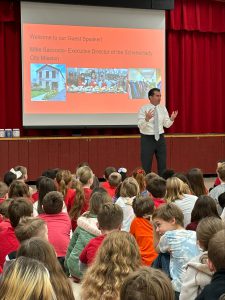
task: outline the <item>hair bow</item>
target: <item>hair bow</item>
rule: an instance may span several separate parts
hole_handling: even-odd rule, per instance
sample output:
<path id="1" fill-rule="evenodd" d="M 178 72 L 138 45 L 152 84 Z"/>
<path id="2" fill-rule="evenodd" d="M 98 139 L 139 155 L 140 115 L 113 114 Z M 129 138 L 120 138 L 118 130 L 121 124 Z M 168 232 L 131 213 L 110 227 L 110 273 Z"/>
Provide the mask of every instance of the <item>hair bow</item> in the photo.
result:
<path id="1" fill-rule="evenodd" d="M 13 172 L 14 176 L 15 174 L 17 179 L 21 177 L 22 175 L 21 171 L 15 171 L 14 168 L 11 168 L 10 171 L 12 174 Z"/>
<path id="2" fill-rule="evenodd" d="M 118 169 L 118 173 L 127 173 L 127 169 L 123 167 L 122 167 Z"/>

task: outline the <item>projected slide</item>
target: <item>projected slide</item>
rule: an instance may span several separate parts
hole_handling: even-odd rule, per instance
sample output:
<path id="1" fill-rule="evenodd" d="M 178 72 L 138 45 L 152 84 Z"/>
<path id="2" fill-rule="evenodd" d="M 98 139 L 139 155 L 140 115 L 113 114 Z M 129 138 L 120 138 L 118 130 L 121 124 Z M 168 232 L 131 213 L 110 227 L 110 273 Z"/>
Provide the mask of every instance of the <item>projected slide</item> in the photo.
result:
<path id="1" fill-rule="evenodd" d="M 23 66 L 23 108 L 25 116 L 37 115 L 68 115 L 68 121 L 70 116 L 95 115 L 137 114 L 140 106 L 148 102 L 147 94 L 150 88 L 157 87 L 162 88 L 162 96 L 164 96 L 164 29 L 123 28 L 101 27 L 36 24 L 28 24 L 24 23 L 22 28 Z M 56 118 L 52 121 L 52 125 L 57 125 Z M 78 122 L 83 124 L 87 121 L 83 120 Z M 63 125 L 67 125 L 66 118 Z M 71 119 L 68 124 L 72 123 Z"/>

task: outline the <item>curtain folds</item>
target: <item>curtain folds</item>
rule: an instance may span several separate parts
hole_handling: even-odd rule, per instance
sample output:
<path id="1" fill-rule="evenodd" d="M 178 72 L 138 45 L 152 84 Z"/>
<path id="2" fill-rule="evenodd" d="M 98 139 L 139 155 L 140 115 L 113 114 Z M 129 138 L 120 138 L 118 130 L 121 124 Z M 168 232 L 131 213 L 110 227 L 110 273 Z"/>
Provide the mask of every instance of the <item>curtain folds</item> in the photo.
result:
<path id="1" fill-rule="evenodd" d="M 221 133 L 225 132 L 225 124 L 224 120 L 225 102 L 224 98 L 225 92 L 225 60 L 224 56 L 225 50 L 225 3 L 215 1 L 195 0 L 175 0 L 175 9 L 166 13 L 167 28 L 166 35 L 167 48 L 166 57 L 167 58 L 166 67 L 167 106 L 170 113 L 174 109 L 179 109 L 179 114 L 174 124 L 168 131 L 171 133 Z"/>
<path id="2" fill-rule="evenodd" d="M 220 1 L 212 0 L 175 0 L 175 8 L 173 11 L 169 11 L 167 15 L 167 30 L 184 30 L 191 31 L 212 32 L 216 33 L 225 32 L 225 3 Z"/>

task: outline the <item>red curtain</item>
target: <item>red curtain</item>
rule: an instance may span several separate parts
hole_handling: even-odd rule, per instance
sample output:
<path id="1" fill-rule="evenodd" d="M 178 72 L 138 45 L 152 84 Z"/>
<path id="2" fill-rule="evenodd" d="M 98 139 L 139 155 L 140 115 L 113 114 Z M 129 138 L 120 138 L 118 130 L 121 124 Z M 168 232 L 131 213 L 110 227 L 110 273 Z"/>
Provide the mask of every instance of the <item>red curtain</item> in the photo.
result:
<path id="1" fill-rule="evenodd" d="M 179 109 L 179 115 L 174 125 L 170 128 L 169 132 L 174 133 L 220 133 L 225 132 L 225 123 L 224 119 L 225 105 L 224 94 L 225 96 L 225 60 L 224 56 L 225 50 L 225 3 L 213 1 L 175 0 L 175 9 L 167 13 L 167 30 L 166 34 L 167 46 L 167 76 L 166 80 L 167 84 L 167 105 L 169 112 L 175 109 Z"/>
<path id="2" fill-rule="evenodd" d="M 20 8 L 18 2 L 8 1 L 1 1 L 0 4 L 0 104 L 0 127 L 3 128 L 21 128 L 22 124 L 22 112 L 21 89 L 21 67 L 20 32 Z"/>
<path id="3" fill-rule="evenodd" d="M 166 78 L 167 106 L 170 112 L 175 109 L 179 109 L 179 114 L 175 123 L 168 131 L 172 133 L 217 133 L 225 132 L 225 123 L 223 116 L 225 109 L 225 102 L 223 98 L 225 94 L 225 60 L 224 56 L 225 50 L 225 3 L 209 0 L 175 0 L 175 10 L 167 12 L 166 48 L 167 52 Z M 0 119 L 0 128 L 20 128 L 23 135 L 39 135 L 43 136 L 54 135 L 71 135 L 72 130 L 22 130 L 21 70 L 20 13 L 19 1 L 0 1 Z M 110 128 L 106 129 L 86 129 L 80 132 L 84 135 L 111 135 L 137 133 L 137 129 L 121 129 Z"/>

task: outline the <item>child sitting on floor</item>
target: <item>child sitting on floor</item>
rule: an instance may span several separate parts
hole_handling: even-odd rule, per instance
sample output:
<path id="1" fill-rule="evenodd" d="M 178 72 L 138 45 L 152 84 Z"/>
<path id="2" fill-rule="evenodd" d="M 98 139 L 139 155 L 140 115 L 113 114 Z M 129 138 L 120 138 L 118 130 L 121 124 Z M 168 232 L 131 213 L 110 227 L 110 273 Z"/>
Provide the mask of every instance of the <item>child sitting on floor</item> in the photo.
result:
<path id="1" fill-rule="evenodd" d="M 190 260 L 185 267 L 186 270 L 184 274 L 180 297 L 179 300 L 194 300 L 206 285 L 210 283 L 213 273 L 209 269 L 207 262 L 208 256 L 208 245 L 210 240 L 214 234 L 221 230 L 225 228 L 223 222 L 218 217 L 212 216 L 210 217 L 206 217 L 199 222 L 196 232 L 199 245 L 204 252 L 198 256 Z"/>
<path id="2" fill-rule="evenodd" d="M 120 292 L 120 300 L 148 300 L 152 299 L 157 300 L 174 300 L 174 293 L 170 279 L 161 271 L 153 268 L 141 267 L 136 271 L 131 273 L 125 280 L 122 285 Z"/>
<path id="3" fill-rule="evenodd" d="M 196 233 L 192 231 L 185 230 L 184 225 L 184 216 L 182 212 L 179 207 L 172 203 L 168 204 L 164 204 L 157 208 L 154 212 L 152 218 L 155 226 L 154 237 L 154 241 L 157 252 L 165 253 L 169 253 L 170 257 L 169 269 L 173 287 L 176 293 L 176 299 L 179 299 L 179 294 L 181 290 L 182 283 L 183 267 L 192 258 L 199 255 L 200 251 L 197 246 L 196 239 Z"/>
<path id="4" fill-rule="evenodd" d="M 91 264 L 95 257 L 97 251 L 107 234 L 108 234 L 114 231 L 118 231 L 121 229 L 123 218 L 123 213 L 122 209 L 118 205 L 110 203 L 106 204 L 104 204 L 100 210 L 97 217 L 98 222 L 98 226 L 101 231 L 101 235 L 97 237 L 90 240 L 90 241 L 83 250 L 80 255 L 80 271 L 85 271 L 86 267 Z"/>
<path id="5" fill-rule="evenodd" d="M 210 239 L 208 247 L 208 261 L 209 269 L 213 272 L 215 272 L 212 277 L 211 283 L 206 286 L 205 287 L 201 293 L 196 299 L 197 300 L 215 300 L 219 299 L 220 296 L 225 293 L 225 230 L 221 230 L 218 232 Z"/>
<path id="6" fill-rule="evenodd" d="M 6 255 L 7 255 L 13 251 L 17 250 L 19 246 L 19 243 L 15 235 L 15 229 L 19 222 L 21 217 L 26 216 L 31 216 L 31 215 L 33 211 L 33 206 L 31 202 L 25 198 L 19 198 L 11 200 L 8 208 L 8 212 L 9 220 L 7 219 L 4 221 L 5 225 L 3 230 L 0 231 L 0 265 L 2 268 L 5 261 Z"/>
<path id="7" fill-rule="evenodd" d="M 149 180 L 147 177 L 146 182 L 146 188 L 151 196 L 152 196 L 154 204 L 156 208 L 162 204 L 165 204 L 166 202 L 164 199 L 164 198 L 166 194 L 166 180 L 160 177 L 153 177 L 153 178 Z"/>
<path id="8" fill-rule="evenodd" d="M 45 221 L 47 225 L 48 229 L 48 238 L 50 243 L 54 246 L 58 259 L 61 258 L 61 261 L 64 265 L 64 260 L 66 253 L 70 240 L 71 221 L 67 213 L 62 212 L 64 201 L 62 193 L 55 191 L 53 191 L 46 194 L 42 202 L 44 213 L 39 215 L 38 217 Z"/>
<path id="9" fill-rule="evenodd" d="M 130 232 L 135 238 L 139 247 L 142 260 L 143 264 L 147 266 L 151 265 L 158 255 L 154 249 L 153 240 L 153 227 L 151 221 L 151 216 L 154 210 L 154 204 L 151 198 L 148 196 L 144 197 L 140 196 L 134 199 L 133 203 L 133 207 L 136 218 L 131 222 Z"/>
<path id="10" fill-rule="evenodd" d="M 103 176 L 105 180 L 105 182 L 101 183 L 101 187 L 102 187 L 106 190 L 108 191 L 110 188 L 109 178 L 110 174 L 114 173 L 115 171 L 116 173 L 116 168 L 114 167 L 107 167 L 104 172 L 104 175 Z"/>
<path id="11" fill-rule="evenodd" d="M 105 192 L 94 192 L 91 197 L 90 202 L 90 206 L 89 211 L 84 213 L 83 215 L 78 218 L 77 222 L 78 226 L 74 232 L 68 248 L 65 260 L 65 266 L 74 279 L 74 281 L 79 281 L 83 274 L 79 271 L 79 256 L 82 251 L 91 239 L 97 236 L 101 235 L 101 231 L 97 228 L 97 216 L 103 204 L 110 203 L 112 202 L 110 196 Z"/>
<path id="12" fill-rule="evenodd" d="M 137 196 L 139 196 L 139 186 L 136 180 L 132 177 L 127 177 L 122 183 L 120 191 L 120 197 L 117 199 L 116 204 L 117 204 L 122 208 L 123 212 L 123 219 L 122 230 L 124 231 L 128 231 L 129 233 L 131 223 L 135 216 L 134 213 L 132 205 L 133 203 L 133 199 Z"/>

